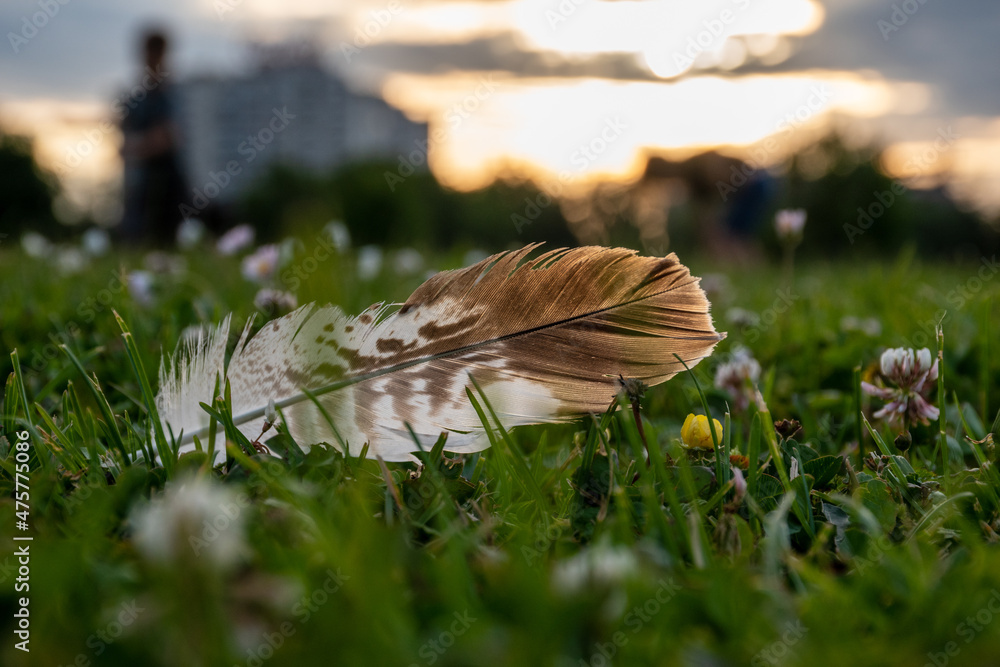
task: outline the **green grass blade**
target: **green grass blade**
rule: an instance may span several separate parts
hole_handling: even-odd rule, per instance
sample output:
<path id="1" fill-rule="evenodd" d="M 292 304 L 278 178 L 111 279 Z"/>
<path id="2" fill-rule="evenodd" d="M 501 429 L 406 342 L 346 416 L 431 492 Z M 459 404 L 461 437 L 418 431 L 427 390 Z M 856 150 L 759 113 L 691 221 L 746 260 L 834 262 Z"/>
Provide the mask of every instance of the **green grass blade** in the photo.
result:
<path id="1" fill-rule="evenodd" d="M 524 489 L 532 498 L 537 505 L 537 511 L 541 515 L 547 528 L 549 512 L 545 511 L 548 506 L 536 480 L 527 465 L 526 457 L 503 426 L 485 394 L 474 378 L 470 374 L 470 380 L 481 398 L 482 407 L 467 387 L 466 391 L 473 403 L 475 409 L 488 433 L 492 430 L 482 406 L 489 412 L 499 434 L 499 438 L 491 438 L 494 447 L 501 442 L 505 445 L 502 451 L 508 454 L 510 459 L 517 474 L 517 478 Z"/>
<path id="2" fill-rule="evenodd" d="M 114 448 L 118 451 L 126 465 L 130 464 L 131 460 L 113 412 L 96 377 L 90 377 L 79 360 L 66 345 L 59 345 L 60 349 L 68 356 L 71 362 L 83 377 L 86 385 L 99 409 L 102 417 L 102 424 L 105 435 L 111 442 Z M 90 463 L 95 464 L 96 460 Z"/>
<path id="3" fill-rule="evenodd" d="M 32 418 L 30 405 L 17 351 L 15 348 L 10 354 L 15 382 L 14 389 L 21 406 L 27 429 L 31 437 L 39 465 L 43 468 L 49 468 L 51 464 L 49 459 L 50 453 L 45 446 Z"/>
<path id="4" fill-rule="evenodd" d="M 122 332 L 122 338 L 125 344 L 125 350 L 140 388 L 143 404 L 146 410 L 148 419 L 151 423 L 151 429 L 154 436 L 154 445 L 162 463 L 168 474 L 172 472 L 176 464 L 176 459 L 174 448 L 165 436 L 156 405 L 156 400 L 143 365 L 139 352 L 132 335 L 125 322 L 116 311 L 112 311 Z"/>
<path id="5" fill-rule="evenodd" d="M 864 455 L 865 457 L 864 444 L 863 407 L 863 396 L 861 384 L 862 380 L 862 365 L 854 366 L 853 373 L 854 414 L 855 420 L 855 427 L 858 450 L 858 464 L 859 468 L 863 465 Z"/>
<path id="6" fill-rule="evenodd" d="M 51 435 L 56 446 L 49 448 L 63 466 L 70 470 L 78 471 L 86 467 L 87 458 L 74 439 L 70 437 L 57 425 L 49 413 L 40 405 L 36 403 L 34 406 L 46 428 Z"/>
<path id="7" fill-rule="evenodd" d="M 749 461 L 747 482 L 748 488 L 748 494 L 753 497 L 756 497 L 757 488 L 760 471 L 760 465 L 759 460 L 760 456 L 761 424 L 761 415 L 758 411 L 752 418 L 747 454 Z"/>

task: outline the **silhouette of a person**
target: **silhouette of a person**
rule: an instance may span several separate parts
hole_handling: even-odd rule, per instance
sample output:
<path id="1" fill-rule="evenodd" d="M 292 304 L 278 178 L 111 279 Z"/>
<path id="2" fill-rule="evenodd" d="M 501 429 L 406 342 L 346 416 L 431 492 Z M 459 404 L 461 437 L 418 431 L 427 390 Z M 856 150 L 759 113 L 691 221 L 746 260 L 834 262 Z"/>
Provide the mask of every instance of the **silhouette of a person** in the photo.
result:
<path id="1" fill-rule="evenodd" d="M 167 37 L 160 31 L 150 31 L 144 36 L 142 50 L 144 68 L 139 84 L 133 87 L 125 99 L 121 127 L 124 140 L 122 150 L 124 165 L 124 204 L 121 231 L 125 240 L 136 243 L 170 244 L 182 219 L 180 208 L 186 197 L 186 185 L 181 171 L 178 150 L 179 139 L 174 119 L 175 113 L 165 62 L 168 45 Z"/>

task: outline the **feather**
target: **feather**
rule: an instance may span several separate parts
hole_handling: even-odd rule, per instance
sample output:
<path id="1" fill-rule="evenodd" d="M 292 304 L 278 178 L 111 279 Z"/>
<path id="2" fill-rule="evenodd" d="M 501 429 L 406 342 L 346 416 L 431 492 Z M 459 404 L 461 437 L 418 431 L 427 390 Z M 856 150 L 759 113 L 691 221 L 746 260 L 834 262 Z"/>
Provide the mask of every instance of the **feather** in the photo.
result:
<path id="1" fill-rule="evenodd" d="M 398 308 L 377 303 L 355 318 L 335 307 L 307 305 L 266 325 L 252 338 L 245 328 L 227 366 L 223 368 L 229 321 L 162 364 L 158 407 L 166 428 L 190 436 L 207 432 L 209 416 L 198 408 L 198 402 L 211 402 L 216 373 L 230 380 L 235 421 L 251 441 L 260 435 L 265 407 L 271 400 L 282 409 L 286 428 L 299 445 L 344 442 L 354 456 L 368 443 L 370 454 L 390 461 L 408 460 L 417 447 L 408 427 L 428 449 L 443 431 L 448 433 L 447 450 L 473 453 L 489 446 L 483 427 L 465 392 L 474 377 L 506 427 L 569 420 L 606 409 L 619 390 L 618 377 L 635 378 L 650 386 L 667 380 L 684 368 L 675 354 L 690 367 L 707 356 L 725 335 L 715 332 L 704 291 L 673 253 L 664 258 L 642 257 L 627 249 L 591 247 L 551 250 L 531 259 L 537 244 L 498 254 L 467 268 L 439 273 L 425 282 Z M 338 433 L 302 390 L 316 393 Z"/>

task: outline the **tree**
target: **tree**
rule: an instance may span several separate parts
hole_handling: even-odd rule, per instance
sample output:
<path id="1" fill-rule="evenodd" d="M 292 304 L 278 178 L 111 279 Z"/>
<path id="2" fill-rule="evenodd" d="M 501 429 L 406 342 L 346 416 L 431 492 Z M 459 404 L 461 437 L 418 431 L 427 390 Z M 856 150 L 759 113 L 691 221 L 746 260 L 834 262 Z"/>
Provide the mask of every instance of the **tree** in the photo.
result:
<path id="1" fill-rule="evenodd" d="M 59 188 L 54 175 L 41 169 L 35 160 L 31 140 L 24 137 L 5 134 L 0 130 L 0 174 L 4 174 L 0 181 L 0 233 L 15 237 L 28 230 L 34 230 L 51 238 L 63 235 L 64 230 L 54 217 L 52 205 Z"/>

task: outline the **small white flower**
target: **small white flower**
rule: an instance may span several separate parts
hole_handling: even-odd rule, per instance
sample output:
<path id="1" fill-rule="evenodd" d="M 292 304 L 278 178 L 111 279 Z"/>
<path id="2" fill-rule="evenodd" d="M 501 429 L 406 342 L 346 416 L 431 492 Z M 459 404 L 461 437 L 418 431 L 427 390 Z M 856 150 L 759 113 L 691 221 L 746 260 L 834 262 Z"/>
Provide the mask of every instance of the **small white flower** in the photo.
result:
<path id="1" fill-rule="evenodd" d="M 357 263 L 358 277 L 364 281 L 368 281 L 378 276 L 382 269 L 383 257 L 383 252 L 380 247 L 373 245 L 367 245 L 360 248 L 358 252 Z"/>
<path id="2" fill-rule="evenodd" d="M 126 281 L 129 293 L 135 302 L 141 305 L 146 306 L 151 305 L 153 301 L 153 294 L 152 290 L 154 279 L 152 273 L 142 270 L 133 270 L 128 273 Z"/>
<path id="3" fill-rule="evenodd" d="M 757 313 L 738 307 L 732 307 L 726 313 L 726 319 L 735 326 L 739 327 L 750 326 L 755 326 L 760 322 L 760 318 Z"/>
<path id="4" fill-rule="evenodd" d="M 783 240 L 796 239 L 801 236 L 808 215 L 804 209 L 784 209 L 778 211 L 775 217 L 775 227 L 778 237 Z"/>
<path id="5" fill-rule="evenodd" d="M 170 566 L 181 560 L 205 562 L 219 569 L 227 569 L 239 562 L 246 550 L 244 538 L 244 522 L 247 505 L 246 498 L 207 477 L 196 478 L 171 482 L 165 493 L 133 511 L 130 519 L 135 531 L 133 540 L 138 551 L 150 562 Z"/>
<path id="6" fill-rule="evenodd" d="M 351 245 L 351 239 L 349 230 L 343 222 L 339 220 L 331 220 L 324 228 L 327 234 L 330 238 L 334 246 L 339 253 L 343 253 L 350 249 Z"/>
<path id="7" fill-rule="evenodd" d="M 265 283 L 273 277 L 277 269 L 279 260 L 279 250 L 276 245 L 270 244 L 259 247 L 257 251 L 243 259 L 241 267 L 242 275 L 249 280 L 259 283 Z"/>
<path id="8" fill-rule="evenodd" d="M 107 232 L 103 229 L 97 227 L 93 227 L 84 232 L 81 241 L 82 249 L 90 256 L 97 257 L 105 255 L 109 250 L 111 246 L 110 238 Z"/>
<path id="9" fill-rule="evenodd" d="M 747 483 L 741 470 L 735 467 L 731 467 L 731 472 L 734 483 L 734 498 L 730 503 L 737 507 L 742 503 L 747 491 Z"/>
<path id="10" fill-rule="evenodd" d="M 876 418 L 884 419 L 891 424 L 901 424 L 904 428 L 910 423 L 919 423 L 927 424 L 940 416 L 939 409 L 928 402 L 927 397 L 938 377 L 938 363 L 927 347 L 916 351 L 909 348 L 893 348 L 884 351 L 880 359 L 880 367 L 883 378 L 896 386 L 895 388 L 861 382 L 863 391 L 888 402 L 872 416 Z"/>
<path id="11" fill-rule="evenodd" d="M 296 237 L 287 237 L 278 243 L 279 253 L 279 257 L 278 266 L 286 266 L 292 263 L 295 259 L 296 255 L 305 252 L 307 249 L 305 245 L 301 240 Z M 312 248 L 308 249 L 311 253 Z"/>
<path id="12" fill-rule="evenodd" d="M 882 328 L 881 324 L 877 318 L 858 318 L 854 316 L 844 316 L 840 322 L 840 327 L 843 332 L 860 332 L 871 337 L 877 337 L 881 334 Z"/>
<path id="13" fill-rule="evenodd" d="M 201 244 L 206 235 L 206 229 L 202 221 L 196 218 L 187 218 L 182 221 L 177 230 L 176 238 L 177 246 L 184 250 L 190 250 Z"/>
<path id="14" fill-rule="evenodd" d="M 187 263 L 183 256 L 177 255 L 162 251 L 155 250 L 146 254 L 144 258 L 144 267 L 155 274 L 178 276 L 183 275 L 187 269 Z"/>
<path id="15" fill-rule="evenodd" d="M 718 299 L 728 294 L 731 290 L 730 280 L 725 274 L 713 273 L 702 275 L 700 285 L 706 294 L 713 302 Z"/>
<path id="16" fill-rule="evenodd" d="M 886 377 L 896 381 L 912 374 L 915 358 L 915 353 L 913 349 L 901 348 L 886 349 L 881 356 L 880 363 L 882 374 Z M 923 348 L 920 352 L 925 354 L 929 360 L 929 349 Z"/>
<path id="17" fill-rule="evenodd" d="M 81 272 L 87 265 L 88 261 L 86 255 L 81 251 L 75 248 L 61 248 L 56 258 L 56 265 L 59 271 L 64 275 L 71 275 Z"/>
<path id="18" fill-rule="evenodd" d="M 476 264 L 490 256 L 490 254 L 483 250 L 476 248 L 474 248 L 467 251 L 463 256 L 463 266 L 470 266 Z"/>
<path id="19" fill-rule="evenodd" d="M 255 232 L 253 228 L 245 223 L 234 227 L 227 231 L 217 242 L 216 247 L 218 252 L 224 255 L 233 255 L 249 247 L 253 244 L 255 237 Z"/>
<path id="20" fill-rule="evenodd" d="M 276 423 L 278 416 L 274 399 L 273 398 L 269 398 L 267 406 L 265 410 L 265 419 L 268 424 L 272 425 Z"/>
<path id="21" fill-rule="evenodd" d="M 30 257 L 38 259 L 44 258 L 48 256 L 52 249 L 52 245 L 50 241 L 41 234 L 33 231 L 26 231 L 21 238 L 21 246 L 25 253 Z"/>
<path id="22" fill-rule="evenodd" d="M 255 307 L 269 315 L 280 315 L 290 312 L 298 307 L 297 299 L 295 295 L 288 292 L 267 288 L 263 288 L 256 293 L 254 300 Z"/>
<path id="23" fill-rule="evenodd" d="M 871 337 L 878 337 L 882 332 L 882 326 L 880 322 L 877 318 L 872 317 L 861 320 L 861 331 Z"/>
<path id="24" fill-rule="evenodd" d="M 394 267 L 398 275 L 405 276 L 409 276 L 414 275 L 420 272 L 424 265 L 424 259 L 420 252 L 413 248 L 405 248 L 398 251 L 395 255 Z"/>
<path id="25" fill-rule="evenodd" d="M 593 546 L 584 549 L 574 556 L 557 564 L 552 579 L 554 587 L 561 593 L 571 594 L 595 585 L 616 585 L 637 574 L 638 562 L 630 549 L 622 546 L 613 546 L 605 542 L 601 542 Z"/>
<path id="26" fill-rule="evenodd" d="M 733 400 L 733 409 L 738 410 L 745 410 L 752 400 L 757 400 L 758 393 L 756 389 L 761 370 L 759 362 L 754 359 L 750 351 L 746 347 L 738 346 L 733 350 L 729 361 L 722 363 L 717 367 L 714 379 L 714 386 L 727 392 Z"/>

